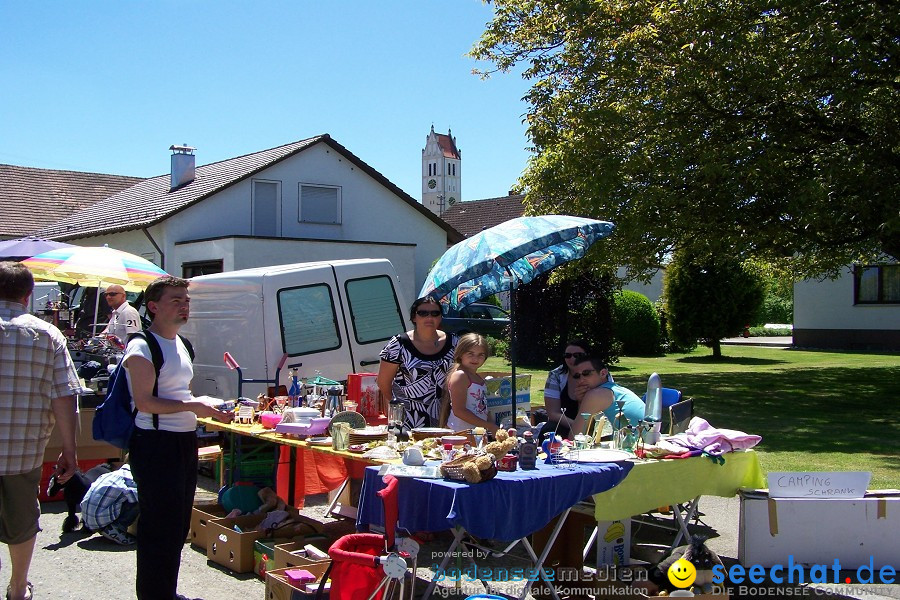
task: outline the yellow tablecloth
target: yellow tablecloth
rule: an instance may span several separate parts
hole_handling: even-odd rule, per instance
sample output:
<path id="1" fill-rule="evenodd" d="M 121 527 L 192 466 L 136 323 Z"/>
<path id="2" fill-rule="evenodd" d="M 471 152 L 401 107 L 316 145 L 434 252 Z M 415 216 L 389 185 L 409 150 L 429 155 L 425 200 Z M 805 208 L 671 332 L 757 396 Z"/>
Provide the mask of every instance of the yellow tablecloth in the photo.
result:
<path id="1" fill-rule="evenodd" d="M 726 497 L 734 496 L 741 487 L 764 488 L 766 484 L 756 452 L 749 450 L 723 454 L 725 464 L 721 465 L 704 456 L 685 459 L 638 461 L 623 481 L 614 488 L 593 496 L 595 504 L 595 516 L 598 521 L 609 521 L 623 519 L 650 511 L 662 506 L 684 503 L 702 495 L 712 495 Z"/>

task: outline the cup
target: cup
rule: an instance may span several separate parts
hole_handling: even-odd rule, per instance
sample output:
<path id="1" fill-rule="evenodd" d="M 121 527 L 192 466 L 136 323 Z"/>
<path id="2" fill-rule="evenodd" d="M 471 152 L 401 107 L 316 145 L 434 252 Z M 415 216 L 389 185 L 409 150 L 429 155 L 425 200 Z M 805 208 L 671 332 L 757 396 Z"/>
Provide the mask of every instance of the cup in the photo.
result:
<path id="1" fill-rule="evenodd" d="M 356 402 L 348 401 L 344 403 L 344 407 L 346 411 L 350 411 L 355 412 L 357 411 L 358 405 Z"/>

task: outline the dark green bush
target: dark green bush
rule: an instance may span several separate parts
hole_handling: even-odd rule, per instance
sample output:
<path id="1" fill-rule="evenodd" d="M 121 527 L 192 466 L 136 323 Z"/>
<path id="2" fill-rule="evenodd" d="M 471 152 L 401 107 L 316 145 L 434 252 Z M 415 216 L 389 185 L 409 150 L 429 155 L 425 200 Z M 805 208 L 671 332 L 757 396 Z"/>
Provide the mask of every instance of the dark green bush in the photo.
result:
<path id="1" fill-rule="evenodd" d="M 660 333 L 660 319 L 650 300 L 642 294 L 631 290 L 622 290 L 613 294 L 613 332 L 615 336 L 621 343 L 624 355 L 639 356 L 648 356 L 658 354 L 661 346 Z"/>

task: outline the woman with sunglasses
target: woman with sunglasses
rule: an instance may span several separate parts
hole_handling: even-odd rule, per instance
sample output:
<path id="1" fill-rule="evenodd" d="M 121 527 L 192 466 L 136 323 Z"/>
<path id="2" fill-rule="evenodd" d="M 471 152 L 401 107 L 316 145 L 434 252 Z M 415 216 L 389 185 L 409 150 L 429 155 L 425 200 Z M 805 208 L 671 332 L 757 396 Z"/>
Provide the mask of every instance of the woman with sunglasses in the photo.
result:
<path id="1" fill-rule="evenodd" d="M 578 414 L 573 423 L 571 430 L 572 436 L 585 432 L 586 422 L 582 414 L 592 415 L 602 412 L 613 425 L 618 411 L 617 401 L 623 401 L 623 413 L 631 425 L 636 426 L 644 416 L 644 402 L 629 389 L 613 381 L 605 364 L 599 358 L 583 357 L 578 360 L 569 373 L 571 382 L 575 383 L 575 396 L 579 400 Z"/>
<path id="2" fill-rule="evenodd" d="M 564 360 L 563 364 L 555 368 L 548 373 L 544 393 L 544 402 L 548 417 L 548 431 L 556 430 L 557 434 L 568 439 L 573 422 L 578 415 L 578 402 L 575 398 L 574 387 L 570 388 L 568 374 L 574 365 L 581 359 L 589 355 L 589 345 L 584 339 L 573 339 L 568 342 L 563 353 Z"/>
<path id="3" fill-rule="evenodd" d="M 406 406 L 406 430 L 422 427 L 438 427 L 441 400 L 448 370 L 453 363 L 457 336 L 440 331 L 442 309 L 435 298 L 428 296 L 415 300 L 410 310 L 410 319 L 413 324 L 413 329 L 393 337 L 379 355 L 381 359 L 377 381 L 386 415 L 388 409 L 387 404 L 392 398 L 403 400 Z"/>

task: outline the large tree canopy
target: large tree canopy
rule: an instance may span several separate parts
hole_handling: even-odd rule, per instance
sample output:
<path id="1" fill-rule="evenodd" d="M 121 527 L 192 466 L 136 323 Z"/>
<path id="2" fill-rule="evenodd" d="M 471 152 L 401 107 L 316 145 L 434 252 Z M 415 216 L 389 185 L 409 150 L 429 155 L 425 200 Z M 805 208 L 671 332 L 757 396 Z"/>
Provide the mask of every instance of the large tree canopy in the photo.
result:
<path id="1" fill-rule="evenodd" d="M 505 71 L 521 64 L 533 85 L 528 94 L 528 134 L 536 151 L 521 179 L 530 211 L 576 214 L 615 221 L 617 232 L 602 244 L 608 264 L 630 264 L 631 274 L 644 273 L 672 250 L 700 245 L 704 250 L 772 260 L 791 257 L 798 274 L 835 273 L 839 266 L 884 252 L 900 258 L 900 12 L 893 1 L 844 2 L 829 0 L 692 0 L 684 2 L 657 0 L 495 0 L 495 16 L 471 54 Z"/>

